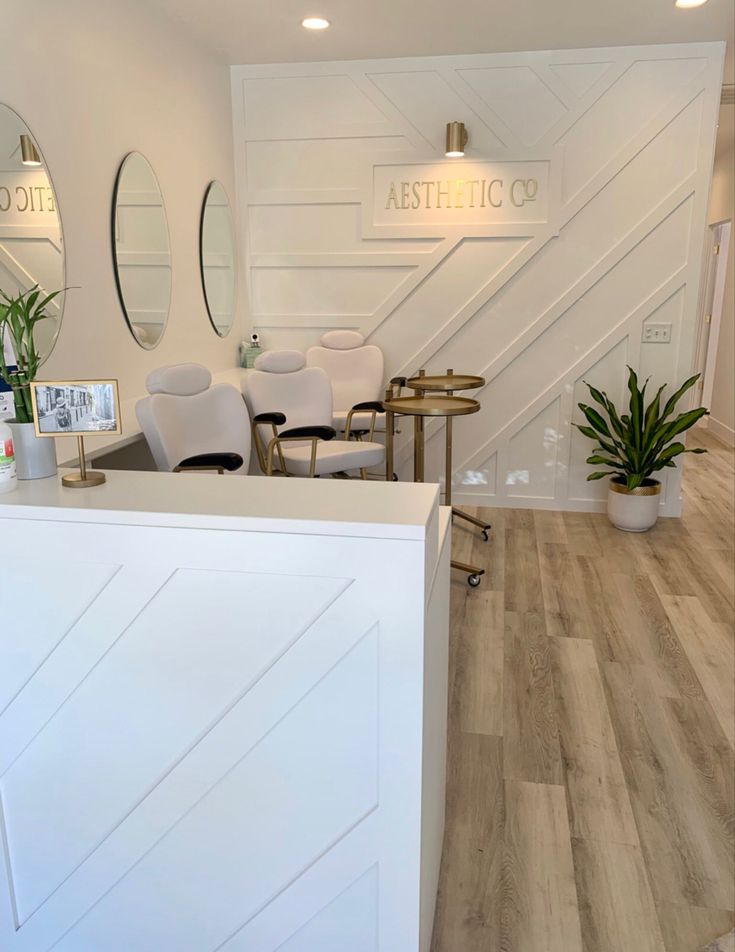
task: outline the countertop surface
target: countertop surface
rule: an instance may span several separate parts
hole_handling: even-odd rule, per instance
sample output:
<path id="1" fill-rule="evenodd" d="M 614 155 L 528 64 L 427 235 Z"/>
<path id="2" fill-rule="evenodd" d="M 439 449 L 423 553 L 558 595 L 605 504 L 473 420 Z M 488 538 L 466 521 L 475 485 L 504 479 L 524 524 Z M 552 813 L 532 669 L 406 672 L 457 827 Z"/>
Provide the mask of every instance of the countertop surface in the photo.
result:
<path id="1" fill-rule="evenodd" d="M 438 515 L 438 485 L 354 480 L 269 478 L 261 476 L 114 471 L 106 471 L 107 483 L 88 489 L 63 488 L 60 475 L 42 480 L 19 481 L 17 490 L 0 496 L 0 519 L 8 518 L 200 528 L 424 540 Z"/>

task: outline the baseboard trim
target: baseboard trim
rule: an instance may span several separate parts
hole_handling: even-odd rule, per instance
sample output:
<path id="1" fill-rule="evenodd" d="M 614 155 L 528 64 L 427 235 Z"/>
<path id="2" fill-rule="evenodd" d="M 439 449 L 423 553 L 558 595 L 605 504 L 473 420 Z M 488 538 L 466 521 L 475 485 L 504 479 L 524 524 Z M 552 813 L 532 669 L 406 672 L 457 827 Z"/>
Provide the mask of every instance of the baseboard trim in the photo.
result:
<path id="1" fill-rule="evenodd" d="M 708 429 L 717 437 L 731 447 L 735 447 L 735 430 L 713 417 L 709 415 L 708 422 Z"/>

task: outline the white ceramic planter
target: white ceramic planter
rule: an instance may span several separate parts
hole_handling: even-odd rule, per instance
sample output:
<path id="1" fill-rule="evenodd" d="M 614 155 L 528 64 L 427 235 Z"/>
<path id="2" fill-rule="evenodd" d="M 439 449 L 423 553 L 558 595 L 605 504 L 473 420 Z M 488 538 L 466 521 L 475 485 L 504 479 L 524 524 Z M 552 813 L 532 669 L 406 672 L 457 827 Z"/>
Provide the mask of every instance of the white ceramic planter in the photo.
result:
<path id="1" fill-rule="evenodd" d="M 657 521 L 659 510 L 661 484 L 657 480 L 651 479 L 646 480 L 646 484 L 629 491 L 623 482 L 618 482 L 616 476 L 610 480 L 608 494 L 608 516 L 611 523 L 621 530 L 633 532 L 642 532 L 651 528 Z"/>
<path id="2" fill-rule="evenodd" d="M 57 473 L 57 464 L 55 442 L 54 437 L 36 437 L 34 423 L 19 423 L 12 420 L 7 421 L 12 431 L 16 461 L 17 475 L 20 480 L 38 479 L 53 476 Z"/>

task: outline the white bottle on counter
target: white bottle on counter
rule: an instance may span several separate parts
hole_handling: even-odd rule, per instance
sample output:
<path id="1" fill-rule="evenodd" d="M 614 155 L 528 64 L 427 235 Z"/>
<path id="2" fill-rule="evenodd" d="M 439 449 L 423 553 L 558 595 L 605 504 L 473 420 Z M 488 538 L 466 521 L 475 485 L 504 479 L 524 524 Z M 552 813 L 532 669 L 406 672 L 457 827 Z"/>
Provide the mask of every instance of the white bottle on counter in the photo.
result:
<path id="1" fill-rule="evenodd" d="M 16 471 L 16 466 L 14 453 L 12 432 L 9 426 L 0 419 L 0 494 L 10 492 L 17 488 L 18 482 Z"/>

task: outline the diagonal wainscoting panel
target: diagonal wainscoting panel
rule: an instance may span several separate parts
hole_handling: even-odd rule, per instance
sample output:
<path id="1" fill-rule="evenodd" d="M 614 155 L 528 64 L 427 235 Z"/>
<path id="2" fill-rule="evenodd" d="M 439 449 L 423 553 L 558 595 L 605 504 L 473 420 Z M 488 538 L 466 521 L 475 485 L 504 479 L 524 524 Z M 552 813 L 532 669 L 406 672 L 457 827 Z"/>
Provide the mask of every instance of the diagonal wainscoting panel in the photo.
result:
<path id="1" fill-rule="evenodd" d="M 424 280 L 411 296 L 403 299 L 380 328 L 371 335 L 371 342 L 385 349 L 408 353 L 413 341 L 432 340 L 454 316 L 452 307 L 473 299 L 478 292 L 499 273 L 504 271 L 524 249 L 528 239 L 518 238 L 494 239 L 473 238 L 463 240 Z"/>
<path id="2" fill-rule="evenodd" d="M 512 421 L 519 424 L 520 418 L 534 403 L 533 395 L 544 394 L 555 381 L 560 381 L 559 367 L 567 369 L 569 354 L 587 353 L 605 333 L 621 324 L 620 310 L 629 315 L 657 289 L 670 279 L 671 275 L 660 270 L 667 262 L 679 260 L 678 274 L 685 260 L 690 201 L 677 204 L 677 195 L 667 205 L 676 207 L 655 227 L 646 234 L 651 222 L 659 220 L 659 215 L 652 216 L 633 234 L 644 233 L 642 240 L 626 240 L 605 257 L 566 294 L 522 332 L 505 351 L 501 351 L 489 367 L 473 367 L 486 378 L 486 386 L 478 392 L 483 408 L 471 421 L 482 421 L 482 430 L 494 434 L 477 449 L 477 425 L 458 429 L 454 439 L 456 458 L 471 466 L 483 458 L 482 453 Z M 448 347 L 442 353 L 448 367 L 458 365 L 455 347 Z M 551 363 L 545 358 L 548 353 L 564 354 L 560 364 Z M 426 438 L 432 443 L 438 431 L 432 430 Z M 643 308 L 638 316 L 641 320 L 649 313 Z M 484 333 L 493 340 L 491 330 Z M 408 453 L 411 447 L 407 444 L 403 451 Z M 570 350 L 571 341 L 578 350 Z M 505 310 L 500 300 L 501 315 Z"/>
<path id="3" fill-rule="evenodd" d="M 309 139 L 364 136 L 388 136 L 394 133 L 385 116 L 356 85 L 347 73 L 328 75 L 305 75 L 294 77 L 251 78 L 242 82 L 246 137 L 250 140 L 293 139 L 304 138 Z M 326 111 L 322 105 L 328 101 L 331 107 Z"/>
<path id="4" fill-rule="evenodd" d="M 568 300 L 598 279 L 685 198 L 691 194 L 694 186 L 692 177 L 676 178 L 682 173 L 666 160 L 673 149 L 682 157 L 684 167 L 695 166 L 701 103 L 688 104 L 673 120 L 665 119 L 665 130 L 633 159 L 626 155 L 621 168 L 616 167 L 581 208 L 568 208 L 559 240 L 549 241 L 540 237 L 526 244 L 513 263 L 490 282 L 441 329 L 412 359 L 437 366 L 436 354 L 443 344 L 439 358 L 444 366 L 469 368 L 465 354 L 472 354 L 472 372 L 489 375 L 515 360 L 527 343 L 537 337 Z M 626 197 L 636 181 L 642 180 L 652 184 L 644 199 L 631 206 Z M 648 215 L 644 214 L 649 202 L 660 193 L 653 188 L 672 188 Z M 540 318 L 524 325 L 524 315 L 531 315 L 541 302 L 548 308 Z M 604 231 L 595 229 L 595 221 L 604 220 L 609 224 Z M 489 363 L 480 363 L 478 359 L 483 352 L 493 355 Z M 413 373 L 415 367 L 403 364 L 400 371 Z M 571 274 L 575 276 L 574 286 L 563 286 Z M 541 286 L 546 290 L 542 298 L 538 293 Z"/>
<path id="5" fill-rule="evenodd" d="M 408 150 L 409 144 L 402 135 L 384 137 L 368 136 L 349 138 L 288 139 L 253 141 L 247 143 L 246 152 L 249 178 L 259 191 L 280 193 L 296 190 L 318 190 L 349 189 L 354 187 L 354 164 L 364 159 L 365 154 Z"/>
<path id="6" fill-rule="evenodd" d="M 353 315 L 373 312 L 411 276 L 412 268 L 400 267 L 379 268 L 353 267 L 348 269 L 323 267 L 312 268 L 253 268 L 252 278 L 253 310 L 257 316 L 299 314 L 304 312 L 315 315 Z"/>
<path id="7" fill-rule="evenodd" d="M 494 496 L 497 492 L 498 451 L 493 451 L 489 456 L 474 467 L 460 466 L 455 474 L 454 487 L 454 492 L 460 492 L 467 495 L 474 494 L 481 496 Z"/>
<path id="8" fill-rule="evenodd" d="M 378 805 L 378 753 L 378 633 L 374 628 L 221 779 L 53 948 L 58 952 L 157 950 L 200 952 L 218 949 L 365 821 Z M 208 917 L 199 915 L 202 893 L 207 894 Z M 324 711 L 333 711 L 335 716 L 325 720 Z M 349 887 L 352 877 L 343 881 L 341 889 Z M 306 806 L 319 803 L 319 811 Z"/>
<path id="9" fill-rule="evenodd" d="M 396 107 L 421 133 L 436 151 L 444 150 L 446 116 L 452 116 L 454 121 L 462 121 L 472 128 L 472 154 L 493 154 L 503 147 L 503 143 L 458 93 L 447 84 L 442 76 L 435 71 L 419 71 L 415 72 L 374 72 L 368 76 L 372 81 Z"/>
<path id="10" fill-rule="evenodd" d="M 638 368 L 641 379 L 651 378 L 649 386 L 650 390 L 670 381 L 669 358 L 666 345 L 649 342 L 645 342 L 642 338 L 647 323 L 666 323 L 671 325 L 671 339 L 680 344 L 682 339 L 683 325 L 686 301 L 685 289 L 682 287 L 644 320 L 641 328 L 640 355 L 638 361 Z"/>
<path id="11" fill-rule="evenodd" d="M 192 748 L 346 589 L 347 580 L 180 569 L 169 579 L 0 780 L 9 860 L 19 924 L 26 920 Z"/>
<path id="12" fill-rule="evenodd" d="M 530 66 L 509 66 L 486 68 L 462 69 L 457 72 L 465 81 L 493 110 L 524 144 L 532 145 L 539 141 L 547 130 L 565 115 L 566 107 Z"/>
<path id="13" fill-rule="evenodd" d="M 278 947 L 277 952 L 333 952 L 376 952 L 378 939 L 377 924 L 378 892 L 378 870 L 376 865 L 349 887 L 288 940 Z"/>
<path id="14" fill-rule="evenodd" d="M 599 365 L 601 374 L 605 372 L 604 358 L 611 351 L 621 346 L 621 362 L 618 367 L 619 376 L 608 391 L 611 396 L 622 393 L 625 365 L 631 362 L 630 332 L 637 336 L 644 319 L 680 297 L 684 269 L 680 269 L 602 339 L 559 377 L 554 380 L 542 393 L 519 413 L 508 421 L 494 437 L 481 447 L 474 449 L 470 458 L 460 469 L 460 473 L 474 472 L 473 467 L 482 467 L 482 462 L 491 448 L 500 447 L 496 451 L 504 461 L 512 435 L 524 427 L 546 406 L 555 392 L 560 393 L 563 417 L 560 421 L 560 429 L 568 433 L 572 422 L 583 422 L 574 402 L 585 398 L 577 388 L 582 378 L 591 379 Z M 569 472 L 574 468 L 582 473 L 583 480 L 590 469 L 581 468 L 581 462 L 589 453 L 583 441 L 576 439 L 578 431 L 572 427 L 570 439 L 564 438 L 568 450 L 563 450 L 561 444 L 558 453 L 558 486 L 564 486 L 565 498 L 577 499 L 566 496 Z M 576 453 L 570 464 L 569 442 Z M 588 500 L 597 498 L 589 495 Z"/>
<path id="15" fill-rule="evenodd" d="M 250 255 L 330 255 L 337 265 L 340 257 L 349 254 L 360 253 L 366 256 L 364 264 L 370 264 L 375 253 L 394 253 L 395 263 L 400 265 L 402 256 L 435 251 L 438 244 L 437 239 L 362 239 L 360 232 L 360 220 L 361 208 L 359 204 L 272 204 L 250 206 Z"/>
<path id="16" fill-rule="evenodd" d="M 447 366 L 460 367 L 465 354 L 472 353 L 474 371 L 489 374 L 515 360 L 523 347 L 538 336 L 562 309 L 597 281 L 651 231 L 692 192 L 694 186 L 688 170 L 696 164 L 696 141 L 699 124 L 699 107 L 694 104 L 684 110 L 655 141 L 608 182 L 605 187 L 564 225 L 559 239 L 548 243 L 488 300 L 479 302 L 447 344 L 440 358 Z M 644 182 L 647 190 L 635 205 L 626 200 L 637 182 Z M 666 159 L 673 149 L 680 158 L 685 174 Z M 601 220 L 606 222 L 605 230 L 597 230 L 595 223 Z M 479 362 L 485 353 L 489 360 Z"/>
<path id="17" fill-rule="evenodd" d="M 555 495 L 560 442 L 562 438 L 560 431 L 560 397 L 555 397 L 553 401 L 513 435 L 509 442 L 505 469 L 501 476 L 508 497 L 518 497 L 552 499 Z"/>
<path id="18" fill-rule="evenodd" d="M 70 561 L 46 561 L 39 552 L 39 559 L 33 563 L 9 559 L 0 572 L 0 602 L 4 607 L 4 618 L 0 630 L 0 714 L 4 710 L 38 668 L 60 643 L 77 620 L 95 600 L 114 575 L 120 566 Z M 40 600 L 37 595 L 39 577 L 44 580 L 44 597 Z"/>
<path id="19" fill-rule="evenodd" d="M 682 87 L 703 71 L 707 60 L 694 58 L 636 62 L 596 103 L 560 140 L 565 148 L 565 165 L 562 180 L 563 200 L 568 200 L 586 184 L 612 154 L 623 146 L 671 99 L 680 96 Z M 698 145 L 696 136 L 691 145 Z"/>
<path id="20" fill-rule="evenodd" d="M 600 62 L 578 62 L 550 64 L 549 68 L 574 95 L 581 98 L 606 74 L 612 65 L 610 61 Z"/>
<path id="21" fill-rule="evenodd" d="M 573 383 L 573 422 L 586 425 L 586 420 L 578 407 L 579 402 L 589 405 L 595 405 L 583 380 L 594 381 L 594 385 L 607 393 L 616 406 L 620 407 L 625 392 L 626 366 L 628 351 L 628 336 L 622 336 L 620 340 L 605 354 L 587 368 Z M 593 470 L 584 460 L 592 453 L 594 444 L 574 427 L 571 432 L 571 447 L 568 480 L 568 497 L 575 500 L 586 499 L 605 499 L 607 495 L 607 485 L 605 481 L 587 481 L 587 476 Z"/>

